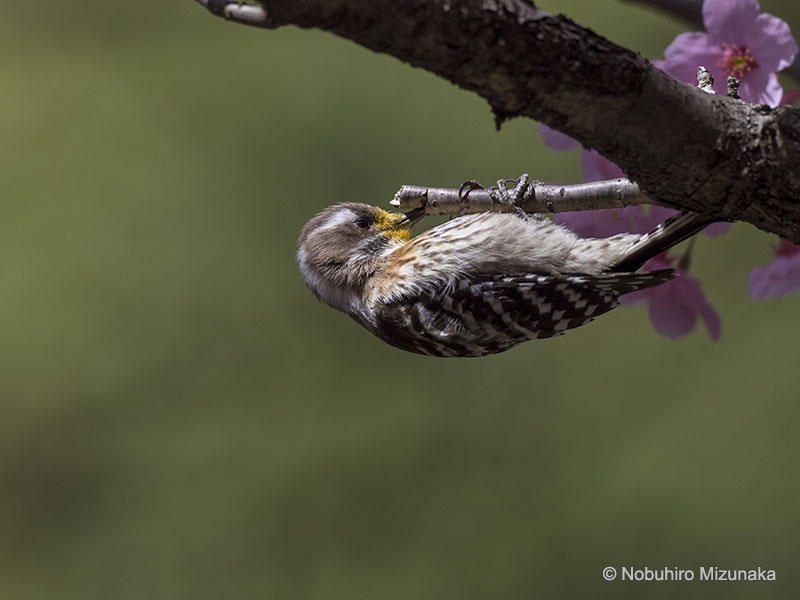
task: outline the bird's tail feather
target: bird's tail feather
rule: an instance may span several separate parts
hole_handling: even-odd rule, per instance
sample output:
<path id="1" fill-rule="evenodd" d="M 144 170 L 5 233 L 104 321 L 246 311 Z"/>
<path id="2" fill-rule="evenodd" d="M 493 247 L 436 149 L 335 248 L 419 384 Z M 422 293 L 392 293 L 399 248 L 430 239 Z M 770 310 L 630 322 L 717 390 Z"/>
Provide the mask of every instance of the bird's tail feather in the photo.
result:
<path id="1" fill-rule="evenodd" d="M 613 272 L 633 272 L 639 269 L 644 263 L 681 242 L 698 233 L 715 221 L 707 216 L 692 212 L 684 211 L 664 221 L 648 233 L 643 235 L 627 249 L 623 257 L 612 265 L 609 270 Z"/>

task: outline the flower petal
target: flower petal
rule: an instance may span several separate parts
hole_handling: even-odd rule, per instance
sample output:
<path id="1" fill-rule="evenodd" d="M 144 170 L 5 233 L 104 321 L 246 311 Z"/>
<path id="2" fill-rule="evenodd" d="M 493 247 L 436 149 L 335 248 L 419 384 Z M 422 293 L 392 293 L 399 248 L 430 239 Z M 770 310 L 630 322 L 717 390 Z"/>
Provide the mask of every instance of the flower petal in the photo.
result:
<path id="1" fill-rule="evenodd" d="M 604 157 L 595 150 L 591 150 L 582 152 L 582 171 L 583 177 L 586 182 L 620 178 L 626 176 L 622 170 L 614 163 Z"/>
<path id="2" fill-rule="evenodd" d="M 706 30 L 714 37 L 732 44 L 743 44 L 746 34 L 760 14 L 760 7 L 757 0 L 705 0 L 702 9 L 703 19 Z"/>
<path id="3" fill-rule="evenodd" d="M 721 321 L 717 312 L 709 302 L 703 293 L 700 282 L 683 271 L 680 271 L 681 275 L 678 279 L 674 280 L 675 285 L 672 291 L 674 295 L 673 302 L 682 305 L 694 315 L 699 315 L 703 321 L 710 336 L 714 341 L 718 341 L 721 333 Z"/>
<path id="4" fill-rule="evenodd" d="M 766 104 L 772 107 L 778 106 L 783 95 L 783 90 L 775 73 L 758 68 L 747 74 L 739 89 L 739 96 L 744 100 L 759 104 Z"/>
<path id="5" fill-rule="evenodd" d="M 721 320 L 717 312 L 710 303 L 706 302 L 699 314 L 704 322 L 704 323 L 709 334 L 713 341 L 719 341 L 721 334 Z"/>
<path id="6" fill-rule="evenodd" d="M 719 341 L 721 334 L 721 320 L 718 313 L 708 301 L 702 291 L 699 282 L 695 281 L 698 296 L 694 298 L 695 302 L 692 307 L 700 316 L 703 321 L 710 336 L 715 341 Z"/>
<path id="7" fill-rule="evenodd" d="M 766 97 L 764 90 L 766 89 L 769 79 L 769 72 L 758 68 L 747 74 L 741 82 L 738 91 L 738 96 L 745 101 L 757 104 L 763 104 Z"/>
<path id="8" fill-rule="evenodd" d="M 705 66 L 715 77 L 715 82 L 719 79 L 717 75 L 716 64 L 721 53 L 721 47 L 719 43 L 713 42 L 708 34 L 702 32 L 680 33 L 665 51 L 665 60 L 663 66 L 663 70 L 675 78 L 688 83 L 696 82 L 698 66 Z"/>
<path id="9" fill-rule="evenodd" d="M 694 328 L 696 321 L 696 315 L 686 304 L 680 301 L 678 294 L 670 293 L 653 297 L 650 304 L 648 313 L 653 327 L 659 334 L 676 339 L 688 333 Z M 675 280 L 662 285 L 674 285 Z"/>
<path id="10" fill-rule="evenodd" d="M 730 230 L 731 224 L 730 222 L 718 222 L 710 225 L 705 228 L 702 233 L 708 236 L 713 238 L 726 233 Z"/>
<path id="11" fill-rule="evenodd" d="M 626 294 L 620 297 L 621 304 L 631 306 L 639 306 L 646 303 L 650 300 L 652 293 L 650 289 L 648 289 Z"/>
<path id="12" fill-rule="evenodd" d="M 643 304 L 649 301 L 654 296 L 658 294 L 668 283 L 660 286 L 626 294 L 620 297 L 620 303 L 631 306 L 635 306 Z M 671 259 L 664 253 L 653 258 L 644 265 L 644 270 L 649 271 L 653 271 L 667 269 L 672 267 Z"/>
<path id="13" fill-rule="evenodd" d="M 748 279 L 748 290 L 751 300 L 764 300 L 771 297 L 777 298 L 797 293 L 800 289 L 800 253 L 790 256 L 778 256 L 768 265 L 761 267 L 757 267 L 752 270 Z"/>
<path id="14" fill-rule="evenodd" d="M 745 36 L 743 42 L 751 51 L 753 56 L 760 67 L 769 71 L 779 71 L 789 66 L 793 62 L 798 50 L 798 46 L 792 35 L 788 23 L 770 14 L 760 14 Z"/>
<path id="15" fill-rule="evenodd" d="M 708 301 L 702 291 L 700 283 L 683 270 L 678 269 L 679 276 L 671 281 L 656 287 L 625 295 L 620 298 L 622 304 L 637 305 L 648 302 L 650 320 L 658 333 L 674 339 L 683 336 L 694 328 L 699 314 L 713 340 L 719 340 L 721 329 L 721 323 L 718 313 Z M 648 262 L 644 267 L 648 270 L 667 268 L 671 265 L 671 258 L 664 253 Z"/>
<path id="16" fill-rule="evenodd" d="M 767 274 L 767 267 L 757 267 L 752 269 L 748 279 L 747 287 L 750 299 L 754 301 L 764 300 L 770 295 L 767 288 L 768 275 Z"/>
<path id="17" fill-rule="evenodd" d="M 581 148 L 581 144 L 576 140 L 544 124 L 540 124 L 539 131 L 544 143 L 549 147 L 556 150 L 571 150 Z"/>

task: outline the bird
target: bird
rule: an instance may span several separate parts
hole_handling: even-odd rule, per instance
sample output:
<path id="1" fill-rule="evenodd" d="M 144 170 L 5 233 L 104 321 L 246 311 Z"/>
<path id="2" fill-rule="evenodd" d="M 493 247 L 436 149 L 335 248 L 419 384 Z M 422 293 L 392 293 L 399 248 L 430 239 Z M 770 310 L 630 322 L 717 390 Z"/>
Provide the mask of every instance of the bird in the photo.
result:
<path id="1" fill-rule="evenodd" d="M 703 229 L 713 221 L 706 216 L 686 211 L 672 217 L 646 234 L 620 234 L 606 238 L 584 238 L 544 216 L 514 211 L 461 215 L 411 238 L 411 228 L 425 215 L 425 207 L 406 213 L 392 213 L 368 204 L 348 202 L 328 207 L 307 222 L 299 234 L 296 256 L 301 274 L 308 288 L 324 303 L 349 315 L 381 340 L 406 351 L 436 357 L 477 357 L 500 353 L 529 340 L 554 337 L 585 324 L 618 306 L 621 295 L 664 284 L 676 276 L 674 269 L 636 272 L 646 261 Z"/>

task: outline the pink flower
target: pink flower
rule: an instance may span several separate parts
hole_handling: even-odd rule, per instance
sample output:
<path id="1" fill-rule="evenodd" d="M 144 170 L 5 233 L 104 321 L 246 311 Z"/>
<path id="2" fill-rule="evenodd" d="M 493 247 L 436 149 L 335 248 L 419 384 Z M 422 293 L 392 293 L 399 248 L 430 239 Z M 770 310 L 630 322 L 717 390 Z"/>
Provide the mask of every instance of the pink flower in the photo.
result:
<path id="1" fill-rule="evenodd" d="M 614 163 L 603 156 L 595 150 L 583 150 L 581 157 L 582 174 L 585 181 L 598 181 L 626 177 L 626 174 Z"/>
<path id="2" fill-rule="evenodd" d="M 594 150 L 582 150 L 581 160 L 582 164 L 582 174 L 585 182 L 627 177 L 618 166 L 604 157 Z M 579 142 L 568 136 L 541 123 L 539 128 L 544 144 L 555 150 L 564 151 L 583 148 Z"/>
<path id="3" fill-rule="evenodd" d="M 644 209 L 638 205 L 621 209 L 608 209 L 593 211 L 564 212 L 556 214 L 554 220 L 574 231 L 583 237 L 603 238 L 626 232 L 635 231 L 635 223 L 644 216 Z M 618 166 L 595 151 L 583 150 L 581 154 L 584 181 L 593 181 L 616 178 L 625 176 Z M 565 151 L 582 148 L 580 143 L 568 136 L 541 123 L 540 133 L 546 145 L 553 149 Z"/>
<path id="4" fill-rule="evenodd" d="M 564 151 L 577 149 L 581 149 L 581 144 L 576 140 L 544 124 L 540 124 L 539 128 L 539 132 L 545 145 L 555 150 Z"/>
<path id="5" fill-rule="evenodd" d="M 702 10 L 704 23 L 707 33 L 699 32 L 679 34 L 665 51 L 665 60 L 661 68 L 674 77 L 685 82 L 695 82 L 698 65 L 706 67 L 715 78 L 715 91 L 720 94 L 725 94 L 727 76 L 731 75 L 743 81 L 738 91 L 741 98 L 750 102 L 767 104 L 774 107 L 780 103 L 782 92 L 776 73 L 792 63 L 798 48 L 787 24 L 778 18 L 761 12 L 757 0 L 705 0 Z"/>
<path id="6" fill-rule="evenodd" d="M 713 238 L 728 232 L 731 226 L 731 222 L 716 222 L 706 227 L 702 232 L 703 234 Z"/>
<path id="7" fill-rule="evenodd" d="M 800 247 L 786 240 L 781 240 L 780 245 L 772 249 L 777 257 L 768 265 L 755 268 L 751 271 L 748 281 L 748 287 L 749 295 L 752 300 L 762 300 L 772 297 L 777 298 L 797 293 L 800 289 Z"/>
<path id="8" fill-rule="evenodd" d="M 629 305 L 649 304 L 648 313 L 654 328 L 659 334 L 676 339 L 694 330 L 698 315 L 704 323 L 711 338 L 715 341 L 720 340 L 721 324 L 719 315 L 703 294 L 699 282 L 682 269 L 678 268 L 679 277 L 659 286 L 625 295 L 621 299 L 622 303 Z M 670 268 L 675 259 L 663 254 L 647 262 L 644 269 L 651 270 Z"/>
<path id="9" fill-rule="evenodd" d="M 624 296 L 622 302 L 629 305 L 649 304 L 649 317 L 657 332 L 674 339 L 682 336 L 694 329 L 699 314 L 713 340 L 719 340 L 721 328 L 719 315 L 703 294 L 699 282 L 679 268 L 680 275 L 675 279 L 659 286 Z M 650 206 L 647 212 L 643 206 L 631 206 L 620 209 L 558 213 L 555 217 L 555 221 L 566 226 L 583 237 L 606 237 L 625 232 L 646 233 L 678 211 L 658 206 Z M 585 181 L 590 181 L 625 177 L 619 167 L 596 152 L 582 150 L 582 168 Z M 540 125 L 540 132 L 546 144 L 554 149 L 563 150 L 577 149 L 581 146 L 577 141 L 544 125 Z M 647 262 L 645 268 L 651 270 L 671 268 L 672 259 L 663 254 Z M 712 237 L 726 232 L 730 227 L 730 223 L 715 223 L 705 229 L 704 233 Z"/>

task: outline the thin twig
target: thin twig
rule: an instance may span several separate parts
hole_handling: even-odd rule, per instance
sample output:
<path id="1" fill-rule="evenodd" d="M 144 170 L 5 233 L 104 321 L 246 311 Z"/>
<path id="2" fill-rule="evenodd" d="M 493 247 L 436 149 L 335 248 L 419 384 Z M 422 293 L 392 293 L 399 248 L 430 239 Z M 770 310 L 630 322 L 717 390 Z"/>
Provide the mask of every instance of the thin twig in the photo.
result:
<path id="1" fill-rule="evenodd" d="M 741 84 L 741 80 L 736 78 L 732 76 L 728 76 L 727 81 L 727 97 L 735 98 L 740 99 L 738 92 L 739 88 Z"/>
<path id="2" fill-rule="evenodd" d="M 262 5 L 247 4 L 233 0 L 195 0 L 200 4 L 209 10 L 211 13 L 236 23 L 253 26 L 266 26 L 269 22 L 268 13 Z"/>
<path id="3" fill-rule="evenodd" d="M 714 87 L 714 79 L 712 74 L 703 66 L 699 66 L 697 70 L 697 75 L 698 87 L 703 91 L 710 94 L 716 94 Z"/>
<path id="4" fill-rule="evenodd" d="M 426 215 L 453 215 L 486 212 L 509 212 L 519 208 L 529 213 L 561 212 L 617 208 L 653 202 L 651 198 L 641 192 L 636 183 L 624 178 L 571 185 L 556 185 L 533 182 L 534 194 L 526 201 L 522 202 L 519 206 L 498 202 L 492 198 L 486 189 L 471 190 L 459 197 L 459 190 L 454 188 L 436 188 L 407 185 L 401 187 L 390 204 L 404 211 L 424 207 Z"/>

